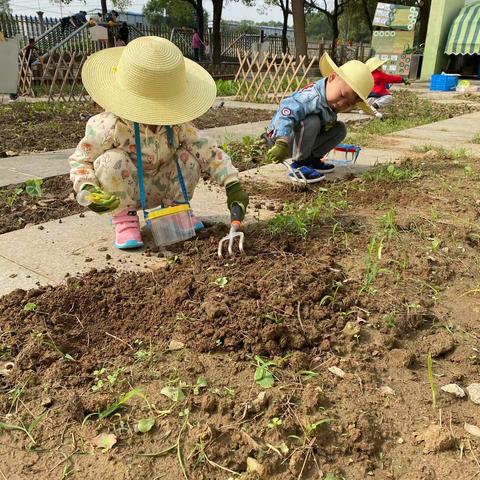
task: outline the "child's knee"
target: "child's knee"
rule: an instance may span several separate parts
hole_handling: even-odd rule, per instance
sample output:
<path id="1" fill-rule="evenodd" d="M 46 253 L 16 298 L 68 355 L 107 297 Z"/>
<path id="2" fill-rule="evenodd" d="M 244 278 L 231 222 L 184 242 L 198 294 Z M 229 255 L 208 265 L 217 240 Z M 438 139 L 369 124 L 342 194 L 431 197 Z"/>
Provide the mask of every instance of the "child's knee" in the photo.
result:
<path id="1" fill-rule="evenodd" d="M 346 126 L 343 122 L 337 121 L 335 127 L 337 131 L 338 139 L 339 137 L 341 141 L 342 140 L 347 136 L 347 130 Z"/>

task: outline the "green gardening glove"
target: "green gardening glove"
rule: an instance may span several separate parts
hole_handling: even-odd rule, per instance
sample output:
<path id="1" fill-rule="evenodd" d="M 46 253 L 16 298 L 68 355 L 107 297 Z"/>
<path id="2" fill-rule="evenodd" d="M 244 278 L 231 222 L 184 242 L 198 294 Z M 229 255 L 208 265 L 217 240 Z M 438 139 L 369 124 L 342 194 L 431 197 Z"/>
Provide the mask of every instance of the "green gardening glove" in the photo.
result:
<path id="1" fill-rule="evenodd" d="M 100 214 L 110 212 L 118 208 L 120 203 L 120 199 L 115 195 L 105 192 L 98 187 L 93 185 L 85 185 L 81 190 L 88 190 L 91 194 L 89 199 L 92 203 L 86 208 L 88 208 L 96 213 Z"/>
<path id="2" fill-rule="evenodd" d="M 267 152 L 266 156 L 266 160 L 271 163 L 279 163 L 283 161 L 288 158 L 289 154 L 289 144 L 287 140 L 283 138 L 279 138 L 275 140 L 275 145 Z"/>
<path id="3" fill-rule="evenodd" d="M 241 220 L 243 220 L 245 216 L 246 210 L 249 203 L 249 197 L 247 193 L 243 190 L 241 185 L 239 181 L 235 181 L 226 185 L 227 203 L 228 209 L 231 210 L 233 204 L 236 203 L 241 207 L 242 211 L 242 215 Z"/>

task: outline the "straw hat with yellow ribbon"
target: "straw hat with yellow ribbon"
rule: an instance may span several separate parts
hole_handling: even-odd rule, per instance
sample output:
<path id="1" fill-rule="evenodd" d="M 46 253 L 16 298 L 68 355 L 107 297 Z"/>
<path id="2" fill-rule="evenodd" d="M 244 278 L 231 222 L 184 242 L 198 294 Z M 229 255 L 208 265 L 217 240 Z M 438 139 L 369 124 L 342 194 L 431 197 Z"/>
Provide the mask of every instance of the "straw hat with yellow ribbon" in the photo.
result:
<path id="1" fill-rule="evenodd" d="M 326 77 L 332 73 L 336 73 L 341 78 L 353 89 L 360 99 L 357 106 L 367 113 L 373 115 L 374 113 L 372 109 L 367 102 L 367 98 L 373 89 L 374 83 L 370 70 L 365 63 L 355 60 L 349 61 L 340 67 L 338 67 L 328 54 L 324 53 L 320 60 L 320 70 L 322 75 Z"/>
<path id="2" fill-rule="evenodd" d="M 127 46 L 106 49 L 92 54 L 85 63 L 82 70 L 82 82 L 93 100 L 106 110 L 124 119 L 144 124 L 159 125 L 174 125 L 190 121 L 204 114 L 213 104 L 216 97 L 216 86 L 212 77 L 203 67 L 184 57 L 180 49 L 167 39 L 151 36 L 144 36 L 131 41 Z"/>
<path id="3" fill-rule="evenodd" d="M 384 65 L 388 60 L 381 60 L 380 58 L 376 57 L 372 57 L 365 62 L 366 64 L 369 68 L 371 72 L 373 72 Z"/>

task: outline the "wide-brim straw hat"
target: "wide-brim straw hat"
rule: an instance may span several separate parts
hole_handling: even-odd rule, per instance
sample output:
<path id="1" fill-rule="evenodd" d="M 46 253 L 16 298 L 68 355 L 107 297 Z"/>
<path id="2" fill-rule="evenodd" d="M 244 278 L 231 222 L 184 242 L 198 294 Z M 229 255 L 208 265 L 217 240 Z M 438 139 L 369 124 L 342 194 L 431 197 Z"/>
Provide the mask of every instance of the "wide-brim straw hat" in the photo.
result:
<path id="1" fill-rule="evenodd" d="M 167 39 L 151 36 L 143 36 L 132 41 L 126 46 L 106 49 L 92 54 L 85 63 L 82 70 L 82 82 L 93 100 L 106 110 L 124 119 L 144 124 L 159 125 L 174 125 L 190 121 L 204 114 L 214 103 L 216 96 L 216 85 L 212 77 L 203 67 L 184 57 L 180 49 Z"/>
<path id="2" fill-rule="evenodd" d="M 321 74 L 325 77 L 329 76 L 331 73 L 335 73 L 347 83 L 354 91 L 361 100 L 356 105 L 366 113 L 372 115 L 374 114 L 372 108 L 368 105 L 367 100 L 368 96 L 371 92 L 374 86 L 374 81 L 370 70 L 366 64 L 357 60 L 350 60 L 339 68 L 327 53 L 324 53 L 320 59 L 320 68 Z"/>
<path id="3" fill-rule="evenodd" d="M 376 57 L 371 57 L 373 58 L 369 58 L 365 63 L 369 68 L 371 72 L 373 72 L 384 65 L 389 60 L 381 60 L 380 58 Z"/>

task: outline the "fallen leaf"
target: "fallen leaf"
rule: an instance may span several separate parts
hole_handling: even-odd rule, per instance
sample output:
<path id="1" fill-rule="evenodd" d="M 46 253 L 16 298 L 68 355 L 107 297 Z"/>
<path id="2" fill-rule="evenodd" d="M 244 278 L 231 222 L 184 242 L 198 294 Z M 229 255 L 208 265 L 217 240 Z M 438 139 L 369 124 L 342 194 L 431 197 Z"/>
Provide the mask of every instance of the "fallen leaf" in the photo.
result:
<path id="1" fill-rule="evenodd" d="M 470 434 L 477 437 L 480 437 L 480 428 L 474 425 L 469 424 L 465 423 L 464 426 L 465 431 Z"/>
<path id="2" fill-rule="evenodd" d="M 102 433 L 90 440 L 90 442 L 93 446 L 107 450 L 111 449 L 116 443 L 117 441 L 117 437 L 113 434 Z"/>
<path id="3" fill-rule="evenodd" d="M 172 400 L 176 402 L 180 402 L 184 400 L 185 396 L 181 388 L 177 387 L 170 386 L 167 386 L 163 387 L 160 393 L 166 396 Z"/>
<path id="4" fill-rule="evenodd" d="M 339 367 L 333 366 L 329 368 L 328 367 L 328 371 L 337 376 L 341 378 L 344 378 L 345 376 L 345 372 L 341 369 Z"/>

